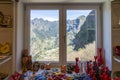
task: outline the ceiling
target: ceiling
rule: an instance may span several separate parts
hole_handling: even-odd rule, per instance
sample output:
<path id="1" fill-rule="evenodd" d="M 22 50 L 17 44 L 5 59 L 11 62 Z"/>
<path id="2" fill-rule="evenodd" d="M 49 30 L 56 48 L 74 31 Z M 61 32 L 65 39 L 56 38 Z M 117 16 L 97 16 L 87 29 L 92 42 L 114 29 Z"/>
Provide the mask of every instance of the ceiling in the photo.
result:
<path id="1" fill-rule="evenodd" d="M 20 2 L 27 3 L 99 3 L 107 1 L 114 1 L 112 0 L 19 0 Z M 5 1 L 3 2 L 8 1 L 15 1 L 13 0 L 0 0 L 0 2 L 2 2 Z"/>
<path id="2" fill-rule="evenodd" d="M 111 1 L 109 0 L 18 0 L 25 3 L 98 3 L 107 1 Z"/>

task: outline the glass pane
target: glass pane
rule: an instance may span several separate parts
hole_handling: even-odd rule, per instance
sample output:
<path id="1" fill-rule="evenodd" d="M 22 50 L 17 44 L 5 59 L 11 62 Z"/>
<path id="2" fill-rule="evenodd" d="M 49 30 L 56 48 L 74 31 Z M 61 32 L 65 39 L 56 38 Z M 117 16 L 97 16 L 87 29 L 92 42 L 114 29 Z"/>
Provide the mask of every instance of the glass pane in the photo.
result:
<path id="1" fill-rule="evenodd" d="M 67 61 L 75 61 L 75 57 L 79 57 L 79 58 L 81 61 L 94 60 L 95 50 L 95 45 L 96 47 L 95 42 L 96 42 L 95 38 L 96 32 L 95 34 L 96 30 L 95 32 L 96 24 L 96 19 L 95 21 L 96 17 L 95 19 L 96 13 L 95 15 L 95 10 L 67 10 L 67 19 L 66 24 L 67 26 L 66 31 L 67 39 L 66 37 L 67 45 Z"/>
<path id="2" fill-rule="evenodd" d="M 30 54 L 32 55 L 32 59 L 35 61 L 59 61 L 59 10 L 31 10 L 30 15 L 31 24 L 30 25 Z"/>

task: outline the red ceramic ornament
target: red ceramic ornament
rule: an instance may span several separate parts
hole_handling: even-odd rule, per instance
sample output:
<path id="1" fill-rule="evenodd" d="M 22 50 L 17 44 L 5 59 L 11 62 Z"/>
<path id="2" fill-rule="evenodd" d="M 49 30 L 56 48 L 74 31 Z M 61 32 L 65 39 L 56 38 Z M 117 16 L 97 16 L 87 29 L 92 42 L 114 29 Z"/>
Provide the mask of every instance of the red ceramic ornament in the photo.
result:
<path id="1" fill-rule="evenodd" d="M 98 60 L 101 66 L 103 63 L 102 52 L 102 48 L 98 48 Z"/>
<path id="2" fill-rule="evenodd" d="M 79 60 L 79 58 L 77 57 L 75 58 L 76 62 L 75 69 L 75 73 L 79 73 L 80 69 L 79 68 L 79 64 L 78 66 L 79 62 L 78 64 Z"/>

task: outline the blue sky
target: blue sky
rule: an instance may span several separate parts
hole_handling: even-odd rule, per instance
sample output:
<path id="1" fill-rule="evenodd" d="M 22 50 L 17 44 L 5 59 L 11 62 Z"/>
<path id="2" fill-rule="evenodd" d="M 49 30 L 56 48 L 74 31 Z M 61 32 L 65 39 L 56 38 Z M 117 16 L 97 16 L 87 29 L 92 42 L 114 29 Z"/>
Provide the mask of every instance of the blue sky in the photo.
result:
<path id="1" fill-rule="evenodd" d="M 43 18 L 45 20 L 51 21 L 55 21 L 59 19 L 59 15 L 58 17 L 59 13 L 59 11 L 57 10 L 31 10 L 31 14 L 29 15 L 31 15 L 31 19 L 38 18 Z M 86 16 L 92 11 L 90 10 L 67 10 L 67 19 L 71 19 L 69 20 L 75 19 L 80 16 L 82 15 Z"/>

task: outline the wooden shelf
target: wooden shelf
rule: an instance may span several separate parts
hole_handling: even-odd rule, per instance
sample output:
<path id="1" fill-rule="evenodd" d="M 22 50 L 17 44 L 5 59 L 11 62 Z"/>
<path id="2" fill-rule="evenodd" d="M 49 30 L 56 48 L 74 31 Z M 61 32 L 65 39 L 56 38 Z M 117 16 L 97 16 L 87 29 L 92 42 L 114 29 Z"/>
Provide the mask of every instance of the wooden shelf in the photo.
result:
<path id="1" fill-rule="evenodd" d="M 10 55 L 6 55 L 8 56 L 0 56 L 1 57 L 0 60 L 0 65 L 5 63 L 11 59 L 13 57 Z"/>
<path id="2" fill-rule="evenodd" d="M 9 80 L 9 76 L 4 79 L 5 80 Z"/>
<path id="3" fill-rule="evenodd" d="M 0 37 L 2 34 L 7 35 L 12 35 L 13 29 L 12 27 L 6 28 L 1 27 L 3 28 L 1 28 L 0 26 L 0 33 L 1 31 Z"/>
<path id="4" fill-rule="evenodd" d="M 10 27 L 0 27 L 0 29 L 5 30 L 7 29 L 12 30 L 14 28 Z"/>
<path id="5" fill-rule="evenodd" d="M 111 30 L 120 30 L 120 28 L 114 28 Z"/>
<path id="6" fill-rule="evenodd" d="M 120 30 L 120 25 L 119 25 L 115 27 L 112 27 L 112 30 Z"/>
<path id="7" fill-rule="evenodd" d="M 8 75 L 8 77 L 6 76 L 7 77 L 3 80 L 10 80 L 8 79 L 9 75 L 10 75 L 15 71 L 14 67 L 15 69 L 15 63 L 14 65 L 15 61 L 15 54 L 12 52 L 16 52 L 14 50 L 14 42 L 15 38 L 13 37 L 15 37 L 14 33 L 15 35 L 14 27 L 15 29 L 14 23 L 16 14 L 16 10 L 15 12 L 17 5 L 15 1 L 15 0 L 0 0 L 0 13 L 1 11 L 4 17 L 5 18 L 1 21 L 4 23 L 0 23 L 0 44 L 4 46 L 6 43 L 9 43 L 10 47 L 10 54 L 7 55 L 7 54 L 0 53 L 0 72 L 5 73 L 9 74 Z M 7 22 L 7 18 L 8 19 L 10 18 L 10 22 L 9 19 Z"/>
<path id="8" fill-rule="evenodd" d="M 120 63 L 120 56 L 113 56 L 113 59 L 118 62 Z"/>
<path id="9" fill-rule="evenodd" d="M 10 4 L 14 2 L 11 0 L 0 0 L 0 4 Z"/>
<path id="10" fill-rule="evenodd" d="M 8 74 L 2 73 L 0 71 L 0 80 L 9 80 L 9 76 L 10 77 Z M 2 79 L 3 78 L 5 79 Z"/>

